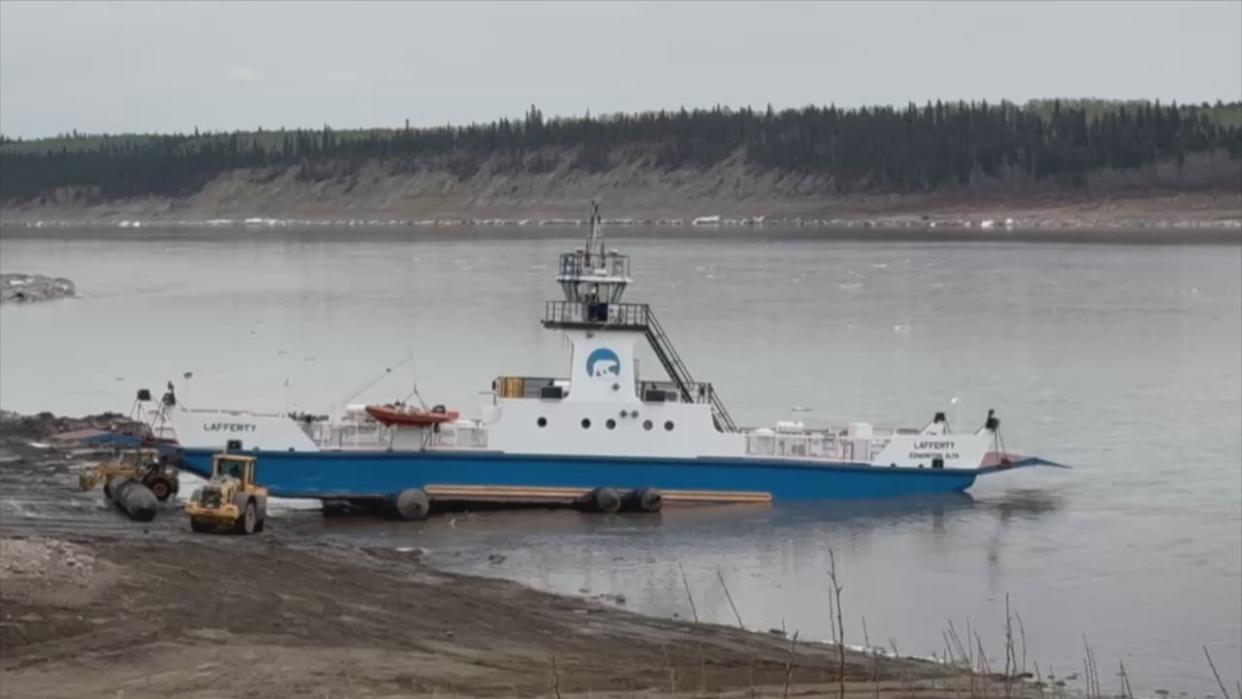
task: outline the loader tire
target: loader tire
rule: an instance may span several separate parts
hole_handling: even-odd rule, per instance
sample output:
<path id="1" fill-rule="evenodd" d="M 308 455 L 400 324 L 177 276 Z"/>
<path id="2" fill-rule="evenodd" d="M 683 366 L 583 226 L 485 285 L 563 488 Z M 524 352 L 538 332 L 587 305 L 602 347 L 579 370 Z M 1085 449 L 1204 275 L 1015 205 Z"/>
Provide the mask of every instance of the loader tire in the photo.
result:
<path id="1" fill-rule="evenodd" d="M 258 515 L 257 508 L 253 499 L 248 499 L 241 515 L 234 524 L 234 529 L 236 533 L 243 535 L 251 535 L 255 532 L 258 521 Z"/>
<path id="2" fill-rule="evenodd" d="M 171 479 L 162 475 L 148 477 L 144 482 L 159 501 L 163 502 L 169 499 L 175 491 L 174 485 Z"/>

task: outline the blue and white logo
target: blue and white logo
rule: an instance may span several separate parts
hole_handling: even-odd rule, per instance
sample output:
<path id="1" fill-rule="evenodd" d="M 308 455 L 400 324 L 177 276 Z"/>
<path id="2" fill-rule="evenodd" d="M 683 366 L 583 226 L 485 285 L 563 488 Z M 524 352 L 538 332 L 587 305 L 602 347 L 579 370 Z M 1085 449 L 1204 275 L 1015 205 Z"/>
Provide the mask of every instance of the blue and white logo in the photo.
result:
<path id="1" fill-rule="evenodd" d="M 586 370 L 588 375 L 594 377 L 620 376 L 620 362 L 618 357 L 612 350 L 605 348 L 597 348 L 587 357 Z"/>

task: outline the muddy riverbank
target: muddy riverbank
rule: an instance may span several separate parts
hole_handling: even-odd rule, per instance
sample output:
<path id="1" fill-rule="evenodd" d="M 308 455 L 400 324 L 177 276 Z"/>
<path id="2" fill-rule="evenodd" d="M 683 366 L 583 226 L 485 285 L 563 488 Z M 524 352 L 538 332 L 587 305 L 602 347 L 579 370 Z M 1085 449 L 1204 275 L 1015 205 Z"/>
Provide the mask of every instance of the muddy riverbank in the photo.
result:
<path id="1" fill-rule="evenodd" d="M 30 697 L 125 696 L 400 696 L 442 694 L 461 696 L 782 696 L 821 696 L 839 690 L 841 659 L 835 646 L 794 641 L 782 635 L 640 616 L 612 604 L 545 594 L 510 582 L 444 573 L 425 562 L 421 550 L 387 550 L 323 543 L 297 524 L 298 517 L 274 516 L 265 534 L 249 537 L 193 535 L 178 505 L 169 502 L 152 523 L 131 523 L 94 493 L 75 493 L 76 474 L 103 455 L 88 449 L 54 446 L 51 434 L 64 428 L 108 424 L 116 416 L 67 422 L 48 417 L 20 418 L 8 413 L 0 421 L 0 665 L 6 695 Z M 843 660 L 847 694 L 932 697 L 1005 692 L 1005 683 L 932 662 L 894 658 L 850 650 Z"/>
<path id="2" fill-rule="evenodd" d="M 794 695 L 821 696 L 836 689 L 839 661 L 835 648 L 820 644 L 796 644 L 777 635 L 648 618 L 584 601 L 542 594 L 512 583 L 442 574 L 420 563 L 414 554 L 333 548 L 289 541 L 278 536 L 194 538 L 151 532 L 140 536 L 7 537 L 0 540 L 2 670 L 5 688 L 15 696 L 401 696 L 432 693 L 471 696 L 625 695 L 782 694 L 787 680 Z M 845 676 L 849 694 L 947 696 L 969 690 L 970 679 L 930 662 L 877 658 L 853 651 L 846 655 Z M 1003 692 L 1003 681 L 976 679 L 977 691 Z"/>

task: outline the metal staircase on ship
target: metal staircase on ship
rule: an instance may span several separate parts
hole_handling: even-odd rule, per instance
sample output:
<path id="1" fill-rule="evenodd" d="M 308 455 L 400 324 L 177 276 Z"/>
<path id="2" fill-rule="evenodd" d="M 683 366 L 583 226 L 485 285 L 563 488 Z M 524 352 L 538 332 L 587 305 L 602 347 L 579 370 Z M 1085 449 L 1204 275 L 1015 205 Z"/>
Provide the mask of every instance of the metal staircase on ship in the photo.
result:
<path id="1" fill-rule="evenodd" d="M 696 381 L 649 305 L 621 303 L 620 299 L 629 283 L 629 257 L 605 248 L 600 228 L 598 205 L 593 205 L 589 234 L 583 248 L 561 255 L 557 280 L 564 292 L 565 301 L 548 301 L 543 323 L 546 328 L 606 328 L 643 331 L 648 342 L 683 402 L 709 403 L 717 429 L 735 433 L 738 427 L 710 383 Z"/>

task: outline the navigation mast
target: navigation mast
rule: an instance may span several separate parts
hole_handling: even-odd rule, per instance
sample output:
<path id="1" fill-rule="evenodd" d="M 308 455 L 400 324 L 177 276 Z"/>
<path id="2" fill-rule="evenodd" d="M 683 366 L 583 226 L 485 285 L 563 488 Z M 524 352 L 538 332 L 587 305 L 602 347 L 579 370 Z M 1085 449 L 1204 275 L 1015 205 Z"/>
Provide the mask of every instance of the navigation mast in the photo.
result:
<path id="1" fill-rule="evenodd" d="M 561 254 L 557 280 L 562 288 L 566 302 L 573 304 L 584 304 L 586 313 L 604 313 L 603 317 L 590 316 L 590 320 L 603 323 L 607 318 L 607 304 L 619 303 L 624 292 L 631 280 L 629 276 L 629 257 L 616 251 L 606 249 L 602 231 L 598 204 L 593 202 L 589 231 L 583 248 Z M 602 309 L 597 307 L 602 304 L 606 305 Z"/>

